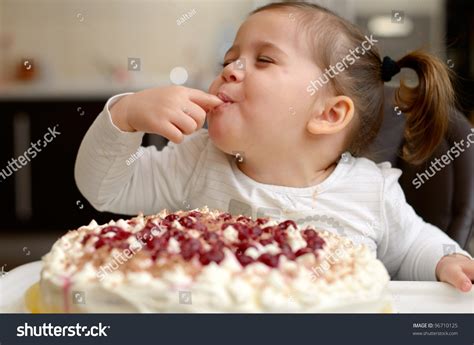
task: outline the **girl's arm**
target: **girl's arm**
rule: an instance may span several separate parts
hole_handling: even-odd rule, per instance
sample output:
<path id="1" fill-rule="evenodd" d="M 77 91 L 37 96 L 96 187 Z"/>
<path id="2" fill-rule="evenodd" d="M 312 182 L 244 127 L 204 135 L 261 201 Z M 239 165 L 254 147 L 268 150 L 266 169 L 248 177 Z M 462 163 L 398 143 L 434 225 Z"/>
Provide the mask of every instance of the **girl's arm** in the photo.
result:
<path id="1" fill-rule="evenodd" d="M 378 256 L 385 265 L 393 278 L 404 280 L 437 280 L 436 269 L 438 262 L 446 255 L 455 252 L 471 258 L 469 254 L 461 249 L 459 245 L 441 230 L 423 220 L 406 201 L 404 193 L 398 181 L 402 171 L 385 166 L 381 168 L 384 175 L 384 185 L 381 196 L 382 204 L 381 210 L 382 228 L 382 238 L 378 248 Z"/>
<path id="2" fill-rule="evenodd" d="M 110 98 L 102 111 L 87 132 L 82 142 L 76 159 L 75 170 L 75 178 L 78 188 L 85 197 L 97 210 L 132 215 L 142 212 L 146 214 L 156 213 L 165 208 L 170 209 L 179 209 L 186 202 L 193 185 L 193 177 L 197 176 L 201 167 L 200 160 L 207 142 L 207 131 L 203 129 L 185 137 L 179 145 L 170 141 L 166 147 L 159 151 L 153 146 L 145 148 L 140 146 L 144 132 L 124 132 L 113 124 L 109 110 L 112 104 L 126 94 L 121 94 Z"/>

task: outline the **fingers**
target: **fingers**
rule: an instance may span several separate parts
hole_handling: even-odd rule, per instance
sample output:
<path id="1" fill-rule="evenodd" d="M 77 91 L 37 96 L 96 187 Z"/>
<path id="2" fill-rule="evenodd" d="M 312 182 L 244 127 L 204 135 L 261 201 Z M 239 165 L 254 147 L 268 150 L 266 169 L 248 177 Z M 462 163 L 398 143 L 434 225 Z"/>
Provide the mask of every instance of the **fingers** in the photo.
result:
<path id="1" fill-rule="evenodd" d="M 183 87 L 172 86 L 165 90 L 159 90 L 164 93 L 158 97 L 156 103 L 151 104 L 150 109 L 150 113 L 155 114 L 162 114 L 147 117 L 148 121 L 143 121 L 143 125 L 144 131 L 149 132 L 156 133 L 165 137 L 175 143 L 181 143 L 184 139 L 184 135 L 190 135 L 203 126 L 206 119 L 206 113 L 211 109 L 223 103 L 218 97 L 200 90 Z M 173 96 L 168 99 L 165 97 L 169 94 Z M 160 103 L 160 106 L 155 105 Z"/>
<path id="2" fill-rule="evenodd" d="M 472 286 L 472 282 L 474 281 L 474 260 L 470 260 L 462 263 L 461 264 L 461 269 L 465 277 L 463 285 L 461 287 L 461 291 L 467 292 L 471 290 Z"/>
<path id="3" fill-rule="evenodd" d="M 196 130 L 201 128 L 204 124 L 206 117 L 206 112 L 201 107 L 196 104 L 192 102 L 188 102 L 188 104 L 184 107 L 183 108 L 183 112 L 189 116 L 196 122 L 197 126 Z"/>
<path id="4" fill-rule="evenodd" d="M 474 260 L 467 260 L 465 261 L 460 263 L 462 270 L 471 281 L 474 281 Z"/>
<path id="5" fill-rule="evenodd" d="M 181 111 L 180 113 L 175 116 L 170 120 L 172 124 L 178 128 L 183 134 L 189 135 L 196 131 L 197 127 L 197 124 L 195 120 L 189 115 L 188 114 Z"/>
<path id="6" fill-rule="evenodd" d="M 189 89 L 190 95 L 190 100 L 195 103 L 197 104 L 207 112 L 212 109 L 223 103 L 224 103 L 221 99 L 216 96 L 197 89 Z"/>
<path id="7" fill-rule="evenodd" d="M 455 266 L 450 269 L 446 270 L 443 278 L 442 281 L 449 283 L 461 291 L 465 292 L 469 292 L 472 287 L 471 279 L 466 275 L 461 267 L 462 266 Z"/>
<path id="8" fill-rule="evenodd" d="M 472 286 L 472 282 L 471 280 L 466 274 L 462 273 L 462 278 L 460 278 L 460 280 L 462 279 L 462 282 L 458 288 L 462 291 L 464 292 L 468 292 L 471 290 Z"/>
<path id="9" fill-rule="evenodd" d="M 184 138 L 184 136 L 180 129 L 179 129 L 170 122 L 164 122 L 164 123 L 160 125 L 160 128 L 158 132 L 163 136 L 175 143 L 178 144 L 182 142 Z"/>

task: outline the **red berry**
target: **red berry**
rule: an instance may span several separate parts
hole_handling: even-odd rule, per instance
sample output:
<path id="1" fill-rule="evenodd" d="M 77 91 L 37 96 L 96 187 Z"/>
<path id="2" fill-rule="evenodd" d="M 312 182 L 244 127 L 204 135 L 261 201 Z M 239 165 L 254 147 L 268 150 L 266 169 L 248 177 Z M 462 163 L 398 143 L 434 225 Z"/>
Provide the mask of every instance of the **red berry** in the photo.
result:
<path id="1" fill-rule="evenodd" d="M 132 235 L 129 231 L 126 231 L 119 227 L 115 226 L 109 226 L 102 229 L 100 233 L 99 240 L 95 244 L 95 248 L 99 248 L 105 245 L 107 245 L 111 247 L 115 247 L 120 248 L 123 241 Z M 114 233 L 114 236 L 110 237 L 105 237 L 104 235 L 109 233 Z"/>
<path id="2" fill-rule="evenodd" d="M 178 229 L 174 228 L 173 228 L 169 230 L 168 229 L 168 233 L 169 233 L 171 237 L 175 237 L 175 238 L 179 236 L 179 235 L 184 233 L 184 232 Z"/>
<path id="3" fill-rule="evenodd" d="M 266 253 L 262 254 L 257 260 L 271 267 L 277 267 L 278 265 L 279 256 Z"/>
<path id="4" fill-rule="evenodd" d="M 315 230 L 311 229 L 307 229 L 303 231 L 303 236 L 306 238 L 312 238 L 318 236 Z"/>
<path id="5" fill-rule="evenodd" d="M 103 228 L 100 233 L 101 234 L 105 234 L 110 232 L 117 233 L 118 230 L 122 230 L 118 227 L 114 226 L 109 226 L 104 228 Z"/>
<path id="6" fill-rule="evenodd" d="M 179 223 L 185 227 L 187 228 L 191 228 L 194 223 L 194 222 L 191 217 L 186 216 L 179 218 Z"/>
<path id="7" fill-rule="evenodd" d="M 189 216 L 197 218 L 202 216 L 202 214 L 200 212 L 196 211 L 192 211 L 188 213 L 188 217 Z"/>
<path id="8" fill-rule="evenodd" d="M 296 257 L 298 257 L 308 253 L 312 253 L 313 251 L 312 252 L 311 248 L 305 247 L 306 248 L 302 248 L 298 250 L 295 254 Z"/>
<path id="9" fill-rule="evenodd" d="M 101 234 L 106 234 L 111 232 L 116 234 L 110 238 L 113 238 L 117 240 L 125 239 L 132 235 L 131 234 L 131 233 L 122 229 L 122 228 L 115 226 L 110 226 L 106 227 L 101 230 Z"/>
<path id="10" fill-rule="evenodd" d="M 146 247 L 151 250 L 157 250 L 159 249 L 166 250 L 168 243 L 168 239 L 164 237 L 154 237 L 156 238 L 151 238 L 150 240 L 146 242 Z"/>
<path id="11" fill-rule="evenodd" d="M 239 223 L 232 223 L 234 224 L 230 224 L 238 231 L 238 237 L 240 241 L 245 240 L 249 238 L 251 234 L 250 228 L 247 225 Z"/>
<path id="12" fill-rule="evenodd" d="M 92 237 L 92 233 L 89 233 L 85 235 L 81 243 L 84 245 L 86 243 L 87 243 L 88 240 Z"/>
<path id="13" fill-rule="evenodd" d="M 207 229 L 207 227 L 202 223 L 197 221 L 197 222 L 191 225 L 191 228 L 199 231 L 206 231 Z"/>
<path id="14" fill-rule="evenodd" d="M 224 213 L 220 214 L 217 218 L 219 220 L 227 221 L 231 219 L 232 217 L 233 216 L 229 213 Z"/>
<path id="15" fill-rule="evenodd" d="M 144 242 L 148 242 L 152 240 L 154 236 L 152 233 L 152 229 L 156 229 L 157 225 L 150 221 L 148 221 L 144 228 L 137 233 L 136 234 L 135 236 L 138 238 L 143 238 Z"/>
<path id="16" fill-rule="evenodd" d="M 236 245 L 236 255 L 244 255 L 245 251 L 249 248 L 254 246 L 251 245 L 247 242 L 241 242 Z"/>
<path id="17" fill-rule="evenodd" d="M 172 222 L 170 220 L 166 219 L 163 220 L 159 223 L 163 226 L 161 227 L 169 228 L 171 226 Z"/>
<path id="18" fill-rule="evenodd" d="M 233 225 L 233 223 L 223 223 L 221 227 L 221 230 L 224 230 L 229 226 Z"/>
<path id="19" fill-rule="evenodd" d="M 213 248 L 222 249 L 225 245 L 223 241 L 219 239 L 220 240 L 218 240 L 214 243 L 212 245 Z"/>
<path id="20" fill-rule="evenodd" d="M 261 239 L 259 242 L 264 246 L 272 243 L 273 241 L 273 239 L 271 238 L 267 238 L 269 239 Z"/>
<path id="21" fill-rule="evenodd" d="M 250 228 L 249 232 L 250 236 L 254 239 L 258 238 L 262 233 L 262 229 L 258 226 L 253 226 L 255 227 Z"/>
<path id="22" fill-rule="evenodd" d="M 165 239 L 168 240 L 172 237 L 171 232 L 172 231 L 166 231 L 165 233 L 160 236 L 160 237 Z"/>
<path id="23" fill-rule="evenodd" d="M 172 222 L 177 219 L 179 218 L 179 216 L 175 214 L 169 214 L 171 215 L 167 215 L 165 218 L 165 220 L 167 220 L 171 222 Z"/>
<path id="24" fill-rule="evenodd" d="M 243 267 L 247 266 L 249 264 L 256 261 L 251 257 L 246 255 L 236 255 L 237 259 Z"/>
<path id="25" fill-rule="evenodd" d="M 278 223 L 278 227 L 281 229 L 286 229 L 291 225 L 295 228 L 297 228 L 296 223 L 293 221 L 291 220 L 287 220 L 283 222 L 279 224 Z"/>
<path id="26" fill-rule="evenodd" d="M 266 223 L 270 220 L 267 218 L 257 218 L 256 223 L 259 225 L 261 225 Z"/>
<path id="27" fill-rule="evenodd" d="M 191 239 L 187 239 L 182 242 L 180 247 L 181 249 L 181 254 L 183 258 L 187 261 L 188 261 L 194 257 L 194 255 L 198 254 L 199 251 L 201 246 L 199 240 L 193 238 Z"/>
<path id="28" fill-rule="evenodd" d="M 288 259 L 293 260 L 295 259 L 295 255 L 292 251 L 291 247 L 286 243 L 282 243 L 284 244 L 280 244 L 281 251 L 283 255 L 285 255 Z"/>
<path id="29" fill-rule="evenodd" d="M 224 254 L 222 250 L 213 248 L 211 250 L 202 254 L 201 254 L 199 259 L 200 261 L 203 265 L 207 265 L 211 262 L 213 262 L 220 263 L 224 258 Z"/>
<path id="30" fill-rule="evenodd" d="M 106 240 L 103 238 L 99 238 L 95 243 L 94 245 L 96 249 L 100 249 L 99 248 L 106 244 Z"/>
<path id="31" fill-rule="evenodd" d="M 238 231 L 248 231 L 249 229 L 248 225 L 240 223 L 231 223 L 233 224 L 229 224 L 231 225 Z"/>
<path id="32" fill-rule="evenodd" d="M 244 216 L 240 216 L 235 220 L 238 222 L 249 222 L 252 220 L 248 217 Z"/>
<path id="33" fill-rule="evenodd" d="M 307 247 L 308 247 L 314 250 L 319 249 L 321 249 L 325 243 L 325 241 L 321 238 L 318 236 L 316 237 L 308 238 L 307 241 Z"/>
<path id="34" fill-rule="evenodd" d="M 178 233 L 178 234 L 174 236 L 177 241 L 180 242 L 184 240 L 185 238 L 186 240 L 186 236 L 184 232 L 182 232 Z"/>
<path id="35" fill-rule="evenodd" d="M 203 236 L 203 239 L 210 243 L 216 242 L 219 238 L 219 236 L 214 232 L 208 231 L 210 232 L 205 232 Z"/>
<path id="36" fill-rule="evenodd" d="M 284 230 L 277 228 L 274 230 L 274 234 L 273 236 L 275 240 L 276 241 L 280 244 L 285 243 L 286 241 L 287 236 Z"/>

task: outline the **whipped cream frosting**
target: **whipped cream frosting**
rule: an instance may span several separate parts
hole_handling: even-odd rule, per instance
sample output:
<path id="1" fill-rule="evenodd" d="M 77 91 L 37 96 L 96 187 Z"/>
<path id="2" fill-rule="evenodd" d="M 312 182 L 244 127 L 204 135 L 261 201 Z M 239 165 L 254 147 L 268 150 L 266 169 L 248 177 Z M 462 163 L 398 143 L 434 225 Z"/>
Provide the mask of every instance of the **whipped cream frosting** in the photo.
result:
<path id="1" fill-rule="evenodd" d="M 44 267 L 41 273 L 41 308 L 45 312 L 99 313 L 104 312 L 271 312 L 380 311 L 389 276 L 383 265 L 366 246 L 354 244 L 347 238 L 325 231 L 316 231 L 319 245 L 316 250 L 305 253 L 309 240 L 304 231 L 310 228 L 301 229 L 293 222 L 287 222 L 285 227 L 285 242 L 291 249 L 288 255 L 282 253 L 282 245 L 268 239 L 272 230 L 265 231 L 256 239 L 263 239 L 262 243 L 252 240 L 252 245 L 237 255 L 235 249 L 243 240 L 236 216 L 229 220 L 227 226 L 214 230 L 225 245 L 221 248 L 224 257 L 208 262 L 197 256 L 184 260 L 183 241 L 171 236 L 167 242 L 160 242 L 164 248 L 155 258 L 151 257 L 149 244 L 162 238 L 166 231 L 161 221 L 171 214 L 181 217 L 170 221 L 171 227 L 185 232 L 188 239 L 200 240 L 202 230 L 189 228 L 183 225 L 180 219 L 195 212 L 201 213 L 203 218 L 212 221 L 222 217 L 222 212 L 206 208 L 170 213 L 166 209 L 154 216 L 138 216 L 129 220 L 117 220 L 99 226 L 94 220 L 88 225 L 67 233 L 56 242 L 49 253 L 43 257 Z M 155 224 L 148 235 L 154 237 L 143 242 L 137 241 L 136 236 L 130 236 L 110 246 L 106 242 L 124 234 L 117 232 L 103 232 L 111 227 L 118 227 L 126 233 L 138 234 L 148 225 Z M 283 223 L 260 217 L 258 225 L 261 229 L 275 229 Z M 212 245 L 203 240 L 201 252 L 212 251 Z M 263 259 L 262 255 L 279 259 L 276 266 Z M 253 220 L 239 218 L 242 223 L 256 225 Z M 243 264 L 242 255 L 250 259 Z M 98 246 L 99 239 L 107 244 Z M 77 293 L 83 298 L 77 300 Z"/>

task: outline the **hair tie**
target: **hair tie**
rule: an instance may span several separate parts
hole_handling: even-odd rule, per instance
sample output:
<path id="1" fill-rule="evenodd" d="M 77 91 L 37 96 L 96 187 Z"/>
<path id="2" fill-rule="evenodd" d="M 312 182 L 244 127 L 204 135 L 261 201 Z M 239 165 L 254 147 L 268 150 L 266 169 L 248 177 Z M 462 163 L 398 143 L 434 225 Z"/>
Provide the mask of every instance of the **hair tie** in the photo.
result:
<path id="1" fill-rule="evenodd" d="M 383 59 L 381 67 L 381 71 L 382 79 L 385 83 L 386 82 L 390 81 L 393 76 L 400 72 L 400 68 L 397 63 L 397 62 L 393 60 L 390 57 L 386 56 Z"/>

